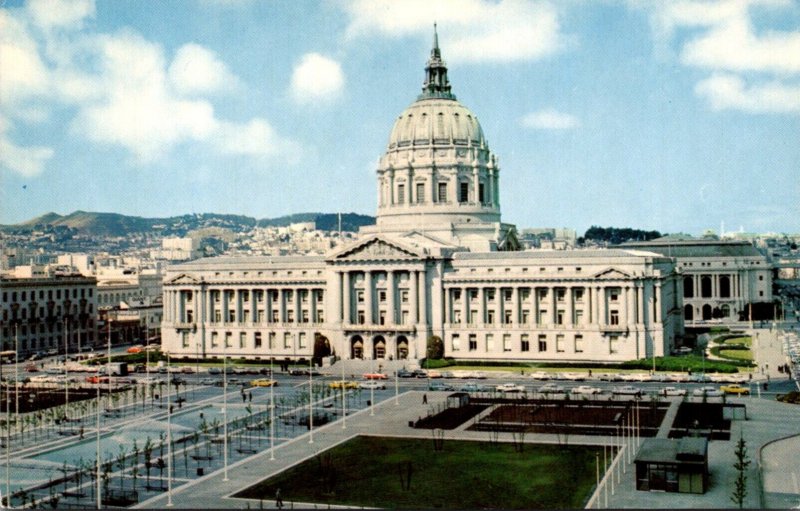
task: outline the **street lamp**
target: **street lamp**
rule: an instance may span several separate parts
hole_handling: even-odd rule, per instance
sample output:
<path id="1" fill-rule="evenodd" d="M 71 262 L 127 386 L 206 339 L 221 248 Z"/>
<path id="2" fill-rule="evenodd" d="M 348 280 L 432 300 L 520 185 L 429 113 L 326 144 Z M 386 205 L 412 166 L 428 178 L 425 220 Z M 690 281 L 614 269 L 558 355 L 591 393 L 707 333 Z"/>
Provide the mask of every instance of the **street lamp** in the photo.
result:
<path id="1" fill-rule="evenodd" d="M 170 368 L 170 353 L 167 351 L 167 394 L 168 420 L 167 431 L 168 453 L 168 501 L 166 505 L 169 507 L 173 506 L 172 497 L 172 467 L 173 463 L 172 456 L 171 418 L 172 413 L 171 396 L 169 387 L 171 375 Z"/>
<path id="2" fill-rule="evenodd" d="M 270 387 L 270 460 L 275 460 L 274 453 L 274 388 L 275 384 L 273 368 L 273 363 L 274 357 L 270 357 L 270 377 L 273 381 L 273 383 Z"/>
<path id="3" fill-rule="evenodd" d="M 312 378 L 313 368 L 313 356 L 311 356 L 309 364 L 309 430 L 310 434 L 309 439 L 309 444 L 313 443 L 313 388 L 312 384 L 313 382 Z"/>

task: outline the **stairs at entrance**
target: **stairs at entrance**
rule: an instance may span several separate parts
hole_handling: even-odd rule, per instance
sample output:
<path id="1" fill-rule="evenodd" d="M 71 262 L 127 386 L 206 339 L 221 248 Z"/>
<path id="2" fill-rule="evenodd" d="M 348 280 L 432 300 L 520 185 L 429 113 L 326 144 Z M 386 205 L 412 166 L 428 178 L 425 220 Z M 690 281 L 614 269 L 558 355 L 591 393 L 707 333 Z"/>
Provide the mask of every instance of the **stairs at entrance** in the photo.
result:
<path id="1" fill-rule="evenodd" d="M 382 359 L 374 360 L 349 359 L 345 360 L 337 360 L 332 366 L 321 368 L 320 372 L 333 375 L 341 375 L 343 368 L 346 378 L 353 376 L 358 379 L 363 373 L 381 372 L 389 376 L 393 376 L 395 371 L 404 368 L 408 370 L 419 368 L 419 364 L 417 360 L 412 359 L 408 360 L 386 360 Z"/>

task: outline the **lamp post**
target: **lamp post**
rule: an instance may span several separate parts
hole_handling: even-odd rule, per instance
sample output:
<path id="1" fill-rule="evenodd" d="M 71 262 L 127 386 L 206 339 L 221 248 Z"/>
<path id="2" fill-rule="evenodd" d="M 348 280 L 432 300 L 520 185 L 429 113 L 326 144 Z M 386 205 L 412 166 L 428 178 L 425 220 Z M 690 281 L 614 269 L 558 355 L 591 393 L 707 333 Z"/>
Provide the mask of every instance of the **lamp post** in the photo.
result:
<path id="1" fill-rule="evenodd" d="M 344 358 L 341 361 L 342 372 L 341 376 L 342 376 L 341 382 L 342 398 L 342 429 L 346 429 L 346 420 L 347 416 L 346 407 L 346 394 L 345 379 L 344 362 Z"/>
<path id="2" fill-rule="evenodd" d="M 227 346 L 228 340 L 227 336 L 224 340 L 223 349 L 223 359 L 224 363 L 223 372 L 223 429 L 224 465 L 223 481 L 228 482 L 228 453 L 227 414 Z"/>
<path id="3" fill-rule="evenodd" d="M 370 385 L 370 416 L 374 416 L 374 384 Z M 371 365 L 371 372 L 375 375 L 374 368 L 374 353 Z M 374 351 L 374 346 L 373 349 Z M 374 379 L 373 382 L 374 383 Z"/>
<path id="4" fill-rule="evenodd" d="M 168 473 L 168 501 L 166 505 L 169 507 L 173 507 L 172 496 L 172 468 L 173 464 L 171 426 L 171 420 L 172 410 L 170 389 L 169 389 L 171 374 L 170 369 L 170 353 L 167 351 L 167 400 L 168 414 L 167 416 L 168 420 L 167 431 L 168 453 L 168 465 L 167 469 Z"/>
<path id="5" fill-rule="evenodd" d="M 274 412 L 274 386 L 275 384 L 273 368 L 273 363 L 274 357 L 270 357 L 270 377 L 273 381 L 273 383 L 270 387 L 270 460 L 274 460 L 274 423 L 275 419 Z"/>
<path id="6" fill-rule="evenodd" d="M 309 443 L 312 444 L 313 442 L 313 389 L 312 385 L 313 361 L 313 355 L 310 359 L 309 368 L 309 430 L 310 434 L 309 439 Z"/>

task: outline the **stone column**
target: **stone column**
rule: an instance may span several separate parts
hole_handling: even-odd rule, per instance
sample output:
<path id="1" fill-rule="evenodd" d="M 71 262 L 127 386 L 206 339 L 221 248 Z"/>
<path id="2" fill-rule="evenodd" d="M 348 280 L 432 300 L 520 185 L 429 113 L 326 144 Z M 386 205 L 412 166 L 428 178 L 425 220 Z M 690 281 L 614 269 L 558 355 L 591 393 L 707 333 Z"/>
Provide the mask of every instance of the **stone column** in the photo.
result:
<path id="1" fill-rule="evenodd" d="M 555 286 L 551 286 L 549 290 L 551 298 L 551 303 L 550 324 L 554 326 L 557 322 L 557 308 L 558 310 L 557 301 L 557 292 Z"/>
<path id="2" fill-rule="evenodd" d="M 533 298 L 533 308 L 534 306 L 532 321 L 533 324 L 538 325 L 542 324 L 541 318 L 539 316 L 540 305 L 539 298 L 539 292 L 540 288 L 535 286 L 532 288 Z"/>
<path id="3" fill-rule="evenodd" d="M 427 274 L 425 270 L 421 270 L 419 273 L 419 284 L 418 288 L 419 300 L 419 317 L 418 322 L 422 324 L 428 324 L 427 305 L 427 292 L 428 288 L 427 283 Z"/>
<path id="4" fill-rule="evenodd" d="M 364 287 L 365 299 L 364 303 L 365 307 L 365 325 L 373 325 L 373 278 L 371 269 L 364 272 Z"/>
<path id="5" fill-rule="evenodd" d="M 502 325 L 503 319 L 502 296 L 502 287 L 495 287 L 495 314 L 496 324 Z"/>
<path id="6" fill-rule="evenodd" d="M 605 287 L 597 287 L 598 307 L 598 324 L 603 325 L 607 325 L 607 313 L 606 296 Z"/>
<path id="7" fill-rule="evenodd" d="M 350 325 L 352 322 L 352 312 L 351 299 L 352 295 L 351 286 L 351 273 L 345 270 L 343 273 L 343 325 Z"/>
<path id="8" fill-rule="evenodd" d="M 625 311 L 627 323 L 631 328 L 636 322 L 636 315 L 634 290 L 629 286 L 624 287 L 625 296 L 625 300 L 626 306 Z"/>
<path id="9" fill-rule="evenodd" d="M 568 325 L 574 325 L 574 311 L 573 292 L 573 288 L 569 285 L 566 289 L 565 296 L 566 305 L 565 316 L 566 314 L 565 323 Z"/>
<path id="10" fill-rule="evenodd" d="M 409 278 L 411 286 L 410 293 L 410 309 L 411 315 L 410 319 L 412 326 L 418 323 L 419 298 L 418 283 L 418 273 L 415 269 L 411 271 L 409 271 Z"/>
<path id="11" fill-rule="evenodd" d="M 392 270 L 387 270 L 387 306 L 386 325 L 394 325 L 396 316 L 395 305 L 395 272 Z"/>
<path id="12" fill-rule="evenodd" d="M 340 325 L 342 322 L 342 307 L 341 303 L 342 289 L 342 272 L 337 271 L 333 273 L 333 285 L 327 303 L 327 321 L 335 325 Z"/>
<path id="13" fill-rule="evenodd" d="M 286 323 L 286 290 L 281 287 L 278 289 L 279 297 L 279 323 Z"/>
<path id="14" fill-rule="evenodd" d="M 661 283 L 656 281 L 654 291 L 654 297 L 653 301 L 654 305 L 654 317 L 656 323 L 662 323 L 662 310 L 663 304 L 661 298 Z"/>
<path id="15" fill-rule="evenodd" d="M 644 282 L 637 282 L 635 287 L 636 295 L 637 318 L 639 324 L 645 324 L 644 315 L 644 297 L 643 290 Z"/>
<path id="16" fill-rule="evenodd" d="M 485 292 L 485 288 L 482 286 L 478 288 L 478 325 L 482 326 L 486 324 L 486 311 Z"/>

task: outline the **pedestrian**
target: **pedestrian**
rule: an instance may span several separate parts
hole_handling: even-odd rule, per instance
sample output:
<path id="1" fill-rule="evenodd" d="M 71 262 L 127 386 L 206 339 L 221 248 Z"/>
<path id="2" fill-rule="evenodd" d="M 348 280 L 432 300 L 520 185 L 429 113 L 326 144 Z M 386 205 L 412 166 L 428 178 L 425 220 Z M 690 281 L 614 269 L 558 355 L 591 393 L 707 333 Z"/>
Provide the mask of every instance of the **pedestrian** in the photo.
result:
<path id="1" fill-rule="evenodd" d="M 249 402 L 252 402 L 252 392 L 248 394 L 248 398 Z"/>
<path id="2" fill-rule="evenodd" d="M 246 402 L 247 397 L 244 391 L 245 390 L 242 390 L 241 395 L 243 403 Z"/>
<path id="3" fill-rule="evenodd" d="M 428 402 L 427 398 L 427 394 L 425 392 L 423 395 L 422 404 L 427 404 Z"/>
<path id="4" fill-rule="evenodd" d="M 283 505 L 282 497 L 280 488 L 277 488 L 276 493 L 276 506 L 278 509 L 282 509 Z"/>
<path id="5" fill-rule="evenodd" d="M 79 430 L 79 434 L 81 440 L 82 439 L 84 438 L 84 428 L 82 425 Z"/>

